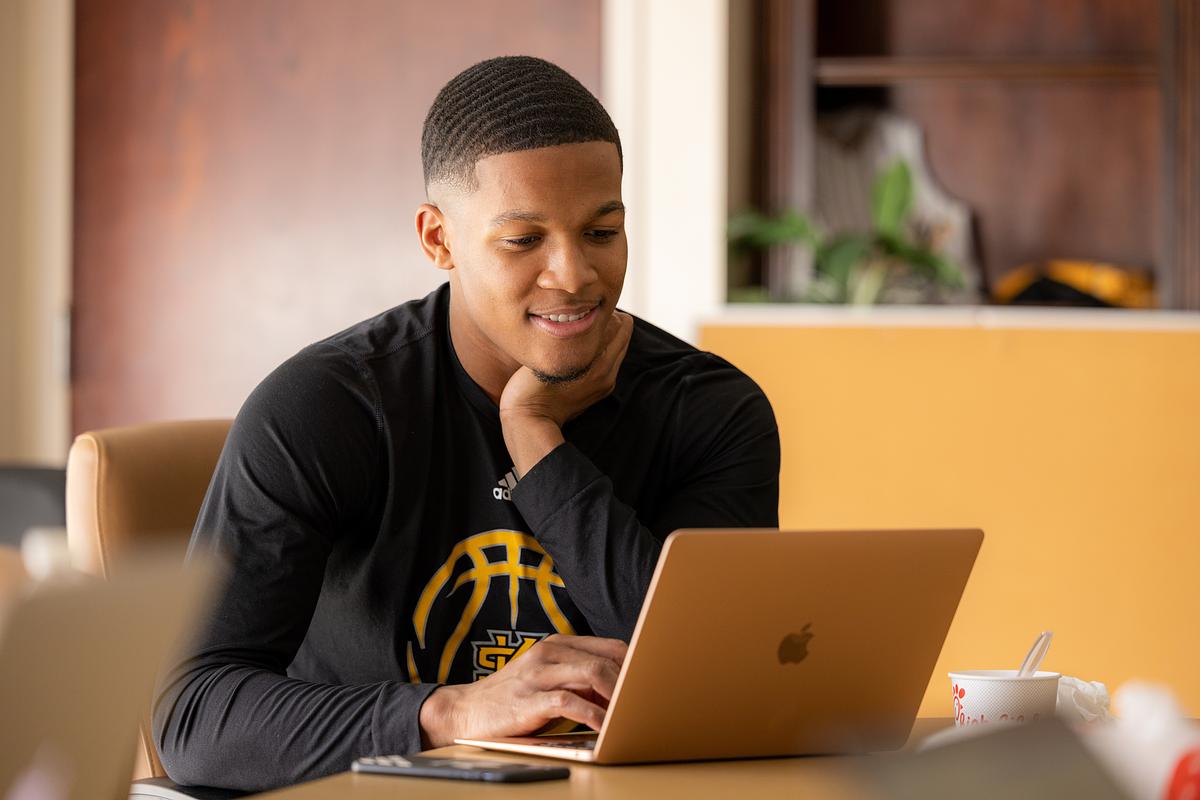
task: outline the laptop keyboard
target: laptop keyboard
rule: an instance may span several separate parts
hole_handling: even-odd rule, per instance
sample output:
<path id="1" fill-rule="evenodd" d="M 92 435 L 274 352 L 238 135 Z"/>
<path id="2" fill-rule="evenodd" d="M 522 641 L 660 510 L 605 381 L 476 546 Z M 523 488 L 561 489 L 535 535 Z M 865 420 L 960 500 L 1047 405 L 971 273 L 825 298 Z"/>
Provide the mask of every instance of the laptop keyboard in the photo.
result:
<path id="1" fill-rule="evenodd" d="M 544 742 L 538 742 L 539 746 L 547 747 L 590 750 L 594 750 L 596 742 L 596 739 L 581 739 L 577 740 L 552 741 Z"/>

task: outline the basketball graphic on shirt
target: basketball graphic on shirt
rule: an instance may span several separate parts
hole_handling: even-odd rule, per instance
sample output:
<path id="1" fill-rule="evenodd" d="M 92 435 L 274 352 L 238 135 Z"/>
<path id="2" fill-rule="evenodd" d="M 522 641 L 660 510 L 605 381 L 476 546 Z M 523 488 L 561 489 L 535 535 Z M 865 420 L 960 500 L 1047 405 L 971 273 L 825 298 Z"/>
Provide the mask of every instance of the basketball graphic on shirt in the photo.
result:
<path id="1" fill-rule="evenodd" d="M 553 560 L 532 535 L 512 530 L 494 530 L 473 535 L 457 543 L 422 590 L 412 617 L 416 641 L 408 643 L 407 654 L 409 681 L 434 680 L 439 683 L 448 683 L 460 652 L 471 657 L 470 665 L 460 664 L 457 672 L 461 677 L 468 665 L 474 680 L 491 674 L 527 651 L 533 644 L 551 633 L 575 634 L 575 630 L 561 608 L 554 592 L 566 589 L 562 579 L 555 571 Z M 417 664 L 418 650 L 427 672 L 436 664 L 436 675 L 422 674 Z"/>

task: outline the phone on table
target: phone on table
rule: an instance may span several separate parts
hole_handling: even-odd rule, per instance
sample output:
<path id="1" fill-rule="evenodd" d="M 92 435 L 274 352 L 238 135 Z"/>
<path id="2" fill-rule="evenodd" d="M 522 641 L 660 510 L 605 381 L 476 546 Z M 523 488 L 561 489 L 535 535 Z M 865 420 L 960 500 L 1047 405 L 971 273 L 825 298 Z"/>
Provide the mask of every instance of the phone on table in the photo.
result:
<path id="1" fill-rule="evenodd" d="M 442 758 L 418 755 L 394 756 L 359 757 L 352 763 L 351 770 L 356 772 L 419 777 L 425 777 L 495 782 L 526 782 L 569 778 L 569 768 L 557 766 L 539 766 L 482 759 L 458 758 Z"/>

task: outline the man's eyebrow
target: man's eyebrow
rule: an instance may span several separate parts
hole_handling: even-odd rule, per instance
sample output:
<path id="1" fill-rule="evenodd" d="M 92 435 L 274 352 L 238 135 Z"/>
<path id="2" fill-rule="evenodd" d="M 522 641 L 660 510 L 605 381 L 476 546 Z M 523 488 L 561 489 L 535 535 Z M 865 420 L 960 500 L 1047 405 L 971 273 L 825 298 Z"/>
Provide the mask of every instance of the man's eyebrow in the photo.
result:
<path id="1" fill-rule="evenodd" d="M 490 227 L 496 227 L 515 222 L 540 223 L 546 221 L 546 216 L 534 212 L 515 210 L 509 210 L 494 217 L 489 223 Z M 592 220 L 614 212 L 625 212 L 625 205 L 620 201 L 613 200 L 601 205 L 592 216 Z"/>
<path id="2" fill-rule="evenodd" d="M 623 212 L 625 211 L 625 207 L 621 201 L 614 200 L 601 205 L 592 218 L 598 218 L 617 211 Z"/>
<path id="3" fill-rule="evenodd" d="M 493 218 L 490 222 L 490 227 L 496 227 L 513 222 L 532 222 L 530 223 L 544 222 L 546 218 L 542 215 L 537 213 L 517 210 L 511 210 L 502 213 Z"/>

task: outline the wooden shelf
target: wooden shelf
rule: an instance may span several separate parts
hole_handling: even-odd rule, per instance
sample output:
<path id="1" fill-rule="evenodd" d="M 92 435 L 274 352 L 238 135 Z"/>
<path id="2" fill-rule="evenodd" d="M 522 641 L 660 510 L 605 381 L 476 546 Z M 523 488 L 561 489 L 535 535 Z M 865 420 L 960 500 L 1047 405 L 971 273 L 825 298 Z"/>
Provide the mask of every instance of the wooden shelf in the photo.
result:
<path id="1" fill-rule="evenodd" d="M 737 48 L 741 88 L 750 93 L 751 120 L 740 133 L 745 144 L 740 155 L 755 205 L 771 214 L 816 205 L 818 116 L 863 105 L 909 118 L 924 133 L 948 192 L 971 202 L 973 247 L 989 283 L 1014 266 L 1051 253 L 1154 268 L 1159 306 L 1200 311 L 1200 24 L 1199 0 L 1088 0 L 1086 15 L 1073 3 L 967 3 L 938 0 L 750 0 L 730 6 L 741 10 L 739 32 L 751 28 Z M 750 266 L 748 285 L 764 285 L 775 300 L 797 295 L 802 273 L 787 248 L 774 248 Z M 936 49 L 961 40 L 955 53 Z"/>
<path id="2" fill-rule="evenodd" d="M 815 60 L 815 80 L 819 86 L 881 86 L 920 81 L 1055 81 L 1078 80 L 1155 80 L 1158 76 L 1157 64 L 1150 59 L 1104 60 L 1052 60 L 1038 59 L 1010 60 L 861 57 L 826 57 Z"/>

